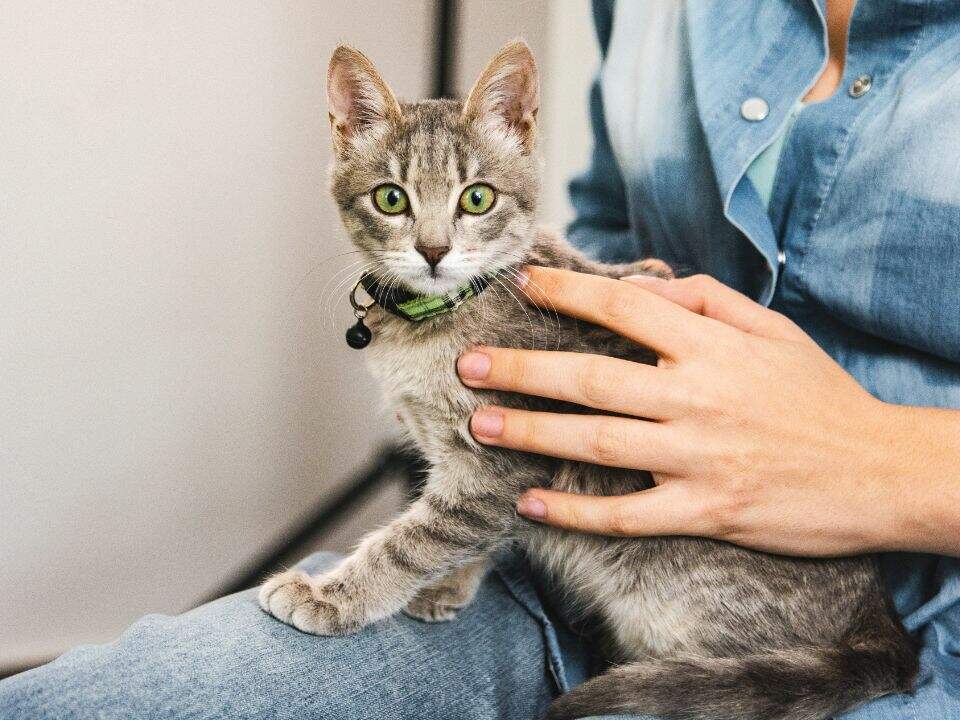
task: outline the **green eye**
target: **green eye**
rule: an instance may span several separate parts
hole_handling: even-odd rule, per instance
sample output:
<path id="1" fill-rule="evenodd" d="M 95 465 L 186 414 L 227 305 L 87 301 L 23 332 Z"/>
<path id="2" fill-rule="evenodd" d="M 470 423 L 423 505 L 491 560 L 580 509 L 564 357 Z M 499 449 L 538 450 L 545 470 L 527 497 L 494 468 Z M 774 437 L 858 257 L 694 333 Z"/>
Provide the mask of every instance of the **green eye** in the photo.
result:
<path id="1" fill-rule="evenodd" d="M 396 185 L 390 184 L 384 184 L 374 189 L 373 194 L 374 203 L 381 212 L 392 215 L 402 213 L 406 211 L 409 205 L 407 195 L 403 189 Z"/>
<path id="2" fill-rule="evenodd" d="M 491 186 L 484 184 L 474 184 L 464 190 L 460 197 L 459 204 L 463 211 L 472 214 L 482 214 L 488 211 L 494 204 L 496 197 L 496 192 Z"/>

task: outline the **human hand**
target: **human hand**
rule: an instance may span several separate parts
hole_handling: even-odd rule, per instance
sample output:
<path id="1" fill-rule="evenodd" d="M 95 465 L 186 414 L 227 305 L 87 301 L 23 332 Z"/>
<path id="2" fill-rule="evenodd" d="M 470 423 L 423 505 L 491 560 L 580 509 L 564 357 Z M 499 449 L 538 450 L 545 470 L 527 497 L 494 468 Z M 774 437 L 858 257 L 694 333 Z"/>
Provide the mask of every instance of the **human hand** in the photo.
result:
<path id="1" fill-rule="evenodd" d="M 652 471 L 657 487 L 621 497 L 592 497 L 535 489 L 522 496 L 517 510 L 528 518 L 574 530 L 619 536 L 690 535 L 711 537 L 771 552 L 806 555 L 843 555 L 897 546 L 901 518 L 897 511 L 904 473 L 890 449 L 900 421 L 895 408 L 872 397 L 793 322 L 704 275 L 674 281 L 640 277 L 621 281 L 553 269 L 530 267 L 528 287 L 530 301 L 608 328 L 657 352 L 657 367 L 595 355 L 482 347 L 465 354 L 457 363 L 461 378 L 469 387 L 498 389 L 548 397 L 630 417 L 543 413 L 496 407 L 480 408 L 470 422 L 477 442 L 599 464 Z"/>

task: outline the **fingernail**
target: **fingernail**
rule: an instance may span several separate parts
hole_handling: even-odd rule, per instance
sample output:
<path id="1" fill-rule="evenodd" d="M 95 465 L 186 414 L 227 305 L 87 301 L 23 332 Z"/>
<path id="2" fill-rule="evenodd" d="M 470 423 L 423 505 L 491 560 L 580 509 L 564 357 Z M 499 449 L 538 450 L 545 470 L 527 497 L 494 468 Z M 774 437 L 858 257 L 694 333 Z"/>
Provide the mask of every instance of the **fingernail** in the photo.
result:
<path id="1" fill-rule="evenodd" d="M 521 496 L 517 504 L 517 512 L 525 517 L 532 519 L 542 519 L 546 517 L 547 513 L 547 509 L 545 503 L 541 500 L 532 496 L 525 495 Z"/>
<path id="2" fill-rule="evenodd" d="M 667 283 L 666 279 L 657 276 L 647 275 L 633 275 L 622 277 L 621 280 L 643 286 L 657 286 Z"/>
<path id="3" fill-rule="evenodd" d="M 496 438 L 502 433 L 504 424 L 502 412 L 492 409 L 479 409 L 472 415 L 470 425 L 471 432 L 476 436 L 480 436 L 490 438 Z"/>
<path id="4" fill-rule="evenodd" d="M 489 372 L 491 365 L 491 360 L 489 356 L 483 353 L 474 351 L 470 351 L 460 356 L 457 362 L 457 370 L 459 375 L 462 379 L 475 380 L 481 380 L 486 378 Z"/>
<path id="5" fill-rule="evenodd" d="M 528 283 L 529 279 L 529 274 L 526 268 L 523 268 L 518 271 L 516 278 L 515 278 L 518 289 L 523 290 Z"/>

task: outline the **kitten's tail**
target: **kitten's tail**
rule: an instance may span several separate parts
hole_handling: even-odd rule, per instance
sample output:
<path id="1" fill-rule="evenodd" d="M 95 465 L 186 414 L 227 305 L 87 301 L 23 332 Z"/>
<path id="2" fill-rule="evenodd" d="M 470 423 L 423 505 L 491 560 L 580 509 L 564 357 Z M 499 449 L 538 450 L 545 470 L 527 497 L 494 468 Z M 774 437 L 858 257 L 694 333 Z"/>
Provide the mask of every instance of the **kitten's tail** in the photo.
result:
<path id="1" fill-rule="evenodd" d="M 900 637 L 856 641 L 833 647 L 812 647 L 769 652 L 736 658 L 710 658 L 687 656 L 638 662 L 615 668 L 589 681 L 557 699 L 548 710 L 548 720 L 567 720 L 595 715 L 649 715 L 669 720 L 820 720 L 833 716 L 871 699 L 892 693 L 909 691 L 918 666 L 916 653 L 906 633 L 897 628 Z"/>

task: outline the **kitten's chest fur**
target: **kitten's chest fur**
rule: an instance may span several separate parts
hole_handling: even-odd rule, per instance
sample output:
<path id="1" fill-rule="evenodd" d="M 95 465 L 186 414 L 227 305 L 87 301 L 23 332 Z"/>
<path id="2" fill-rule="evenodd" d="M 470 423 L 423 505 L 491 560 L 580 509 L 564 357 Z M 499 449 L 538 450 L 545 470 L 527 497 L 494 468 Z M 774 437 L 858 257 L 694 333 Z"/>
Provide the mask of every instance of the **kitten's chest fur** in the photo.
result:
<path id="1" fill-rule="evenodd" d="M 399 416 L 405 429 L 428 459 L 433 460 L 445 451 L 451 431 L 468 438 L 467 423 L 470 415 L 479 404 L 477 395 L 463 386 L 456 373 L 456 361 L 460 354 L 476 342 L 471 340 L 470 327 L 453 327 L 450 322 L 430 321 L 431 327 L 419 327 L 395 317 L 383 317 L 374 324 L 375 339 L 369 351 L 369 367 L 384 389 L 389 405 Z"/>

